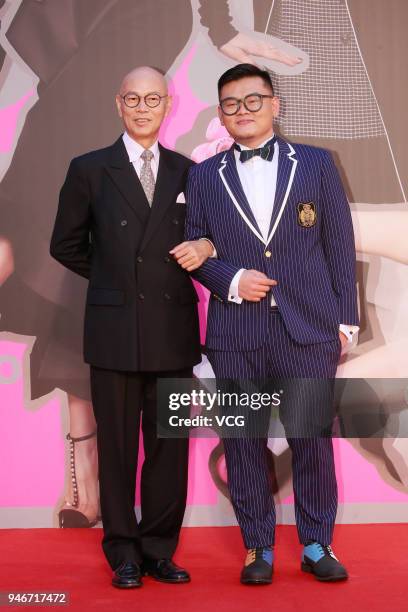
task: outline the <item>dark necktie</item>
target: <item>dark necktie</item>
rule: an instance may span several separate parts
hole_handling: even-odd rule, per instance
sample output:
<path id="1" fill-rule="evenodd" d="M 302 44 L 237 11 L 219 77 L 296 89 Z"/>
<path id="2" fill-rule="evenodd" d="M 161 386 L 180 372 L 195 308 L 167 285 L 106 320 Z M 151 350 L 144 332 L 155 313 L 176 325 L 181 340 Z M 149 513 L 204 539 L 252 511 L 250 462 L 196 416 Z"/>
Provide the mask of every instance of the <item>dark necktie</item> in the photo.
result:
<path id="1" fill-rule="evenodd" d="M 254 149 L 249 149 L 241 150 L 241 148 L 238 144 L 234 143 L 234 148 L 240 152 L 239 160 L 243 163 L 256 156 L 259 156 L 263 159 L 267 161 L 272 161 L 274 152 L 274 145 L 276 140 L 275 136 L 270 140 L 262 147 Z"/>

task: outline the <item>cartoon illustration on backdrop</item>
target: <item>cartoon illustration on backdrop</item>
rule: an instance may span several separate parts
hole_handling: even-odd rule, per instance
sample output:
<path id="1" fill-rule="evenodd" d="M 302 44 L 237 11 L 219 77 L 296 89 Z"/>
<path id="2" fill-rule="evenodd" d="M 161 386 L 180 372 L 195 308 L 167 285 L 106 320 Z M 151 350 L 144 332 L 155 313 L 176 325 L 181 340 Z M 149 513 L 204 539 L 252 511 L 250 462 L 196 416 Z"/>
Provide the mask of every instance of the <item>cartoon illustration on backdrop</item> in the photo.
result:
<path id="1" fill-rule="evenodd" d="M 102 146 L 116 135 L 119 128 L 108 105 L 117 89 L 119 76 L 137 62 L 155 65 L 168 73 L 176 88 L 175 118 L 162 135 L 167 143 L 190 155 L 203 142 L 216 142 L 217 125 L 208 126 L 215 115 L 217 75 L 239 61 L 254 61 L 269 68 L 283 105 L 278 127 L 288 138 L 333 149 L 346 176 L 355 224 L 358 251 L 364 252 L 359 267 L 361 304 L 364 310 L 359 345 L 340 368 L 340 376 L 406 376 L 400 351 L 406 352 L 407 326 L 402 314 L 406 303 L 406 257 L 398 251 L 396 239 L 383 244 L 394 228 L 401 232 L 408 225 L 402 160 L 395 145 L 404 141 L 400 112 L 382 114 L 377 92 L 383 90 L 391 99 L 393 88 L 403 86 L 385 69 L 375 81 L 371 75 L 367 56 L 363 58 L 352 20 L 366 20 L 368 32 L 375 28 L 374 20 L 352 1 L 318 0 L 311 6 L 299 0 L 257 0 L 243 3 L 238 0 L 176 0 L 170 8 L 166 0 L 135 5 L 131 0 L 102 0 L 82 10 L 80 0 L 62 0 L 58 5 L 30 0 L 8 0 L 0 8 L 1 29 L 0 120 L 5 127 L 0 136 L 0 213 L 2 221 L 0 228 L 0 338 L 7 340 L 9 332 L 36 338 L 31 355 L 31 372 L 26 372 L 26 404 L 36 410 L 58 387 L 66 393 L 70 435 L 77 439 L 95 432 L 86 365 L 82 364 L 82 305 L 86 284 L 53 263 L 48 254 L 49 238 L 56 208 L 57 196 L 69 159 L 81 151 Z M 56 510 L 71 510 L 67 524 L 91 526 L 99 516 L 95 436 L 74 444 L 77 496 L 75 500 L 72 473 L 67 472 L 65 498 Z M 403 483 L 408 463 L 404 440 L 398 440 L 382 457 L 383 464 L 389 456 Z M 178 34 L 147 48 L 137 34 L 141 23 L 154 23 L 153 37 L 163 27 Z M 389 228 L 380 241 L 370 240 L 373 228 Z M 106 37 L 119 42 L 114 53 L 104 43 Z M 401 105 L 408 96 L 404 88 L 398 95 Z M 371 47 L 372 62 L 383 61 Z M 395 38 L 400 46 L 405 44 L 403 36 Z M 91 105 L 93 113 L 82 112 Z M 147 19 L 140 20 L 141 9 Z M 386 33 L 381 34 L 387 48 Z M 393 286 L 392 298 L 387 285 Z"/>

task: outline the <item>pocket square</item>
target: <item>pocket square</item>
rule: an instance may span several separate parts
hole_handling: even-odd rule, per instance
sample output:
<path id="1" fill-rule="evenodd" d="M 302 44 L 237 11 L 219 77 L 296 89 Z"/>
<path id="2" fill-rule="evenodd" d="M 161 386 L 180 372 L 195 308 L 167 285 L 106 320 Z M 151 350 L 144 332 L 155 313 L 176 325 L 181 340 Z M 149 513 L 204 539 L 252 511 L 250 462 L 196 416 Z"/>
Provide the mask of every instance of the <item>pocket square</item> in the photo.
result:
<path id="1" fill-rule="evenodd" d="M 186 202 L 185 197 L 183 192 L 182 192 L 177 196 L 176 203 L 181 203 L 185 204 Z"/>

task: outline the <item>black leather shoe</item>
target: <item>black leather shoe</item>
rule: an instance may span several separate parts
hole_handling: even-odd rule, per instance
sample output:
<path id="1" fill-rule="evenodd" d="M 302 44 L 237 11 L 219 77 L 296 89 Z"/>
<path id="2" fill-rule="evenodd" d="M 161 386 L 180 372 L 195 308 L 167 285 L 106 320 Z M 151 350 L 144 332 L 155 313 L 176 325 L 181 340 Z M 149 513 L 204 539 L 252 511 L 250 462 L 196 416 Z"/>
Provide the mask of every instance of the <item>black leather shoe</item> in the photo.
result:
<path id="1" fill-rule="evenodd" d="M 273 552 L 271 547 L 257 547 L 259 548 L 249 549 L 241 574 L 240 583 L 254 585 L 269 584 L 272 582 L 273 568 Z"/>
<path id="2" fill-rule="evenodd" d="M 313 574 L 317 580 L 332 582 L 344 580 L 348 579 L 348 574 L 345 568 L 339 561 L 332 550 L 331 546 L 321 544 L 317 542 L 310 542 L 304 546 L 301 567 L 302 571 Z"/>
<path id="3" fill-rule="evenodd" d="M 140 569 L 138 564 L 134 562 L 124 561 L 115 571 L 112 580 L 112 585 L 118 588 L 136 588 L 142 586 L 141 573 Z"/>
<path id="4" fill-rule="evenodd" d="M 167 583 L 185 583 L 190 582 L 191 579 L 189 573 L 184 569 L 178 566 L 170 559 L 161 559 L 157 560 L 145 559 L 142 564 L 142 571 L 143 575 L 148 575 L 154 578 L 155 580 Z"/>

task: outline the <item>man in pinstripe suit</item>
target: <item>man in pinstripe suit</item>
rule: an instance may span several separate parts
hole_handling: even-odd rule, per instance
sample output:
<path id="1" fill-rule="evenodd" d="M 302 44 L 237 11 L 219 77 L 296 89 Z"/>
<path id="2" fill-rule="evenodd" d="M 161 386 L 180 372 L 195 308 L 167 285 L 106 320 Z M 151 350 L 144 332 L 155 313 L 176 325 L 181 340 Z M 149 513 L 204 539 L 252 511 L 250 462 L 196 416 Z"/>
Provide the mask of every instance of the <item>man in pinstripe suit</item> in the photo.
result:
<path id="1" fill-rule="evenodd" d="M 215 254 L 194 272 L 195 277 L 211 291 L 206 338 L 208 357 L 218 379 L 249 379 L 273 377 L 327 379 L 334 378 L 341 350 L 357 329 L 358 319 L 355 279 L 355 246 L 349 206 L 337 171 L 329 151 L 305 145 L 292 144 L 274 135 L 272 122 L 279 112 L 279 101 L 274 95 L 269 74 L 252 65 L 240 64 L 224 73 L 219 80 L 219 117 L 236 143 L 229 151 L 218 154 L 191 169 L 189 174 L 186 237 L 188 241 L 206 237 L 215 245 Z M 286 429 L 293 456 L 293 479 L 297 528 L 303 549 L 301 567 L 320 580 L 333 581 L 347 578 L 347 573 L 330 548 L 337 507 L 337 490 L 331 437 L 290 437 Z M 224 438 L 225 454 L 231 498 L 248 553 L 241 575 L 241 582 L 248 584 L 270 583 L 272 579 L 276 515 L 266 464 L 266 438 Z M 313 420 L 314 397 L 301 406 L 301 411 L 288 419 Z M 192 270 L 185 243 L 173 253 L 182 266 Z"/>

